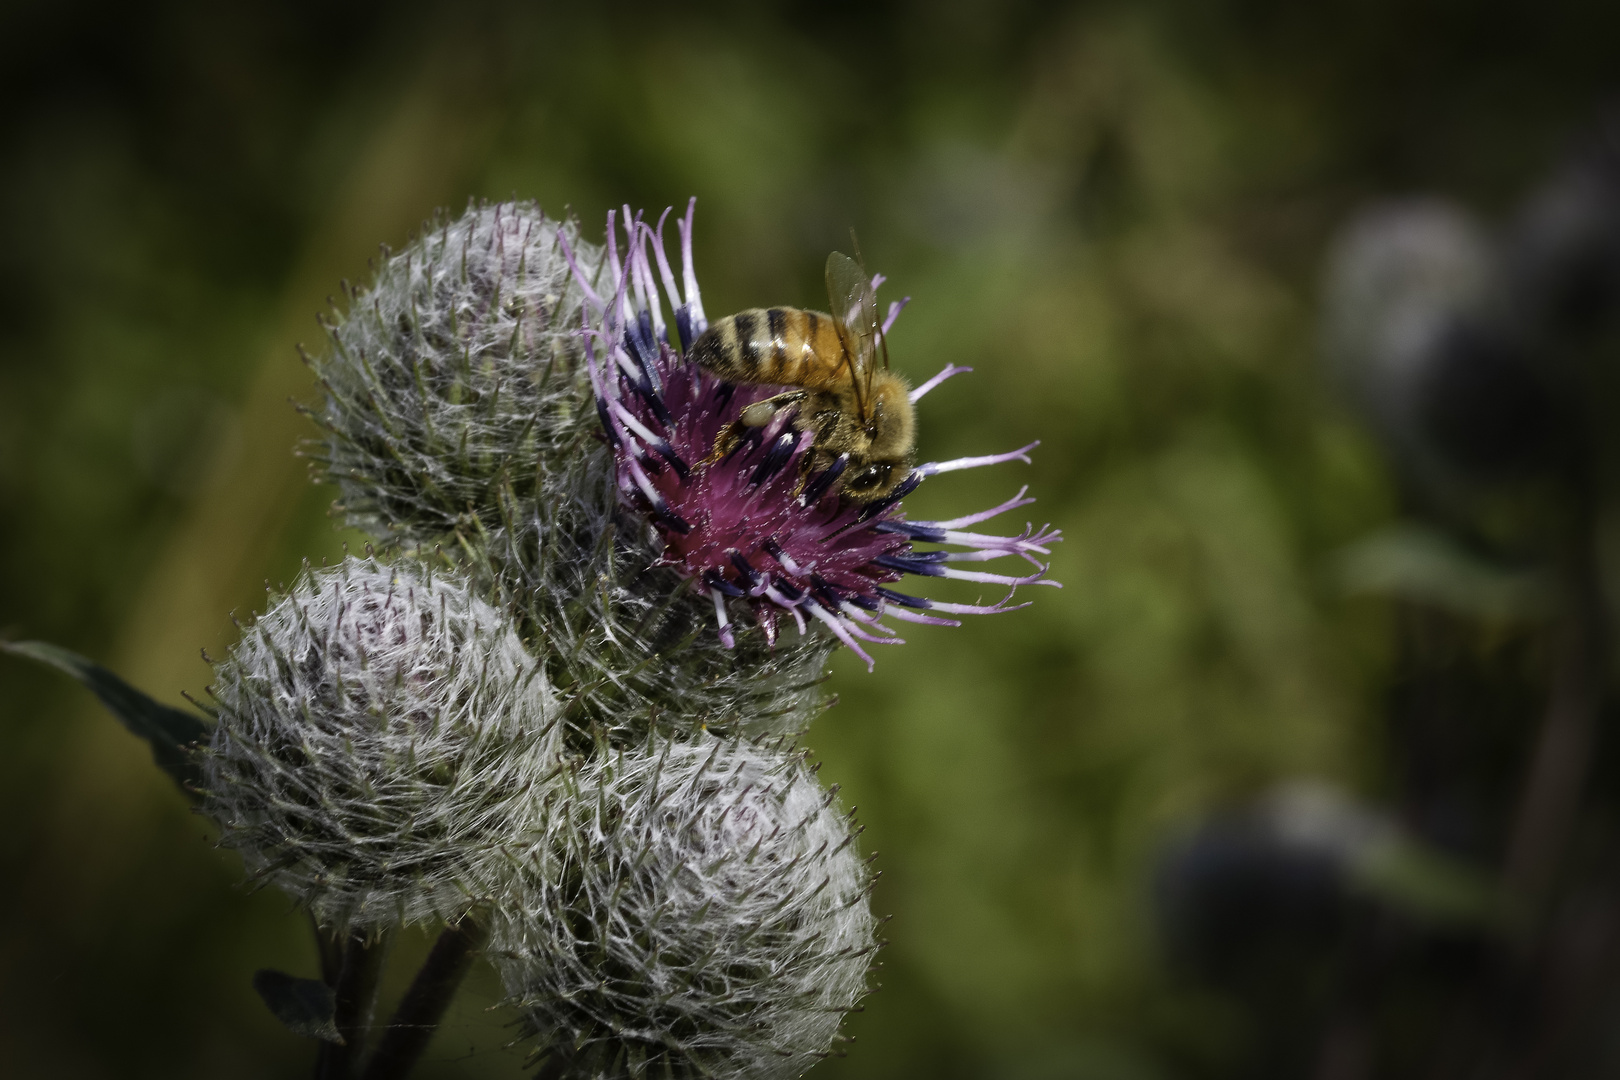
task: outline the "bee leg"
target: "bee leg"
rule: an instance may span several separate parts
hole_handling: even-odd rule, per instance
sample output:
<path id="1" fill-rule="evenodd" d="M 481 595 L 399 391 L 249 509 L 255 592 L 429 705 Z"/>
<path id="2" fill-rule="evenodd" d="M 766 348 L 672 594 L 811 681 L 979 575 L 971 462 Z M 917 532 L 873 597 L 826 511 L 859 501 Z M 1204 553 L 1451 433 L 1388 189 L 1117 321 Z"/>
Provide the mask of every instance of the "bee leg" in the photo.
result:
<path id="1" fill-rule="evenodd" d="M 782 393 L 745 407 L 738 418 L 720 431 L 710 455 L 705 459 L 704 464 L 712 464 L 721 460 L 731 453 L 742 439 L 744 430 L 762 427 L 770 423 L 780 408 L 797 403 L 807 396 L 808 391 L 796 390 Z"/>
<path id="2" fill-rule="evenodd" d="M 728 424 L 718 433 L 710 453 L 700 464 L 705 465 L 712 465 L 724 459 L 734 451 L 742 440 L 745 427 L 739 420 Z"/>
<path id="3" fill-rule="evenodd" d="M 769 423 L 774 417 L 777 411 L 789 405 L 796 404 L 808 396 L 808 390 L 795 390 L 786 392 L 767 398 L 748 406 L 742 410 L 738 423 L 748 427 L 762 427 Z"/>
<path id="4" fill-rule="evenodd" d="M 810 476 L 818 464 L 825 464 L 822 460 L 825 452 L 812 450 L 811 452 L 803 454 L 800 459 L 797 470 L 798 474 L 796 483 L 791 493 L 791 497 L 798 498 L 805 490 Z"/>
<path id="5" fill-rule="evenodd" d="M 717 436 L 710 454 L 703 460 L 702 464 L 711 465 L 723 459 L 735 450 L 747 429 L 767 426 L 781 408 L 798 403 L 808 396 L 809 391 L 795 390 L 778 394 L 745 407 L 737 420 L 726 425 Z"/>

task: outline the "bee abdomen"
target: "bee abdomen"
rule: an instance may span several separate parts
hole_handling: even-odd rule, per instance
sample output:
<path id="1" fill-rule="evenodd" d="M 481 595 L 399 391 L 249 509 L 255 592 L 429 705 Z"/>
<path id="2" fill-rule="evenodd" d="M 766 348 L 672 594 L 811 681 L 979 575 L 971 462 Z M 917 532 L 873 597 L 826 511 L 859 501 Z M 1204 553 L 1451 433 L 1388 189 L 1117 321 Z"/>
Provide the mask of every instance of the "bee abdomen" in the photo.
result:
<path id="1" fill-rule="evenodd" d="M 749 309 L 716 321 L 693 343 L 689 358 L 728 382 L 761 383 L 807 386 L 814 385 L 821 370 L 836 366 L 842 348 L 830 316 L 793 308 Z M 831 359 L 818 355 L 829 348 L 829 342 L 834 350 Z"/>

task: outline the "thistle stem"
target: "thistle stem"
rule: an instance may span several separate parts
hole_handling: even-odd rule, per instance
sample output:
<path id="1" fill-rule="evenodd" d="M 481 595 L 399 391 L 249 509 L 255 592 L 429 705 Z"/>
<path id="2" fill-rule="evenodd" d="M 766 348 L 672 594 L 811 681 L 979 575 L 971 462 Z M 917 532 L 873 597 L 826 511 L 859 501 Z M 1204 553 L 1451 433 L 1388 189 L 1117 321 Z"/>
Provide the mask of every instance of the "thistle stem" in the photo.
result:
<path id="1" fill-rule="evenodd" d="M 366 1039 L 386 948 L 386 940 L 355 933 L 342 940 L 317 929 L 321 942 L 323 977 L 333 989 L 335 1000 L 334 1023 L 344 1040 L 343 1044 L 323 1043 L 318 1054 L 315 1073 L 316 1080 L 346 1080 L 353 1076 Z"/>
<path id="2" fill-rule="evenodd" d="M 399 1080 L 409 1074 L 435 1033 L 444 1013 L 487 935 L 470 919 L 464 919 L 460 924 L 447 928 L 440 936 L 397 1009 L 363 1075 L 364 1080 Z"/>
<path id="3" fill-rule="evenodd" d="M 1588 775 L 1597 712 L 1602 692 L 1605 627 L 1591 529 L 1583 529 L 1567 574 L 1569 611 L 1555 632 L 1555 665 L 1549 700 L 1533 750 L 1524 790 L 1508 842 L 1503 877 L 1504 889 L 1533 932 L 1569 842 Z"/>

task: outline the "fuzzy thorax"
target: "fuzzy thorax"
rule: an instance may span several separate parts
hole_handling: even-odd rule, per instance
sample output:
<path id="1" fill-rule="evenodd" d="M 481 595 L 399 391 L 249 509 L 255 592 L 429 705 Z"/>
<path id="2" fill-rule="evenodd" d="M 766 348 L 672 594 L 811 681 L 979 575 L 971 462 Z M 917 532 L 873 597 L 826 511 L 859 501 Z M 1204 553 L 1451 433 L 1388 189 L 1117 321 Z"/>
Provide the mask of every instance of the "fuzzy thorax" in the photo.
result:
<path id="1" fill-rule="evenodd" d="M 827 313 L 775 306 L 743 311 L 714 321 L 687 348 L 685 358 L 730 384 L 772 387 L 777 393 L 742 410 L 736 428 L 764 427 L 781 410 L 791 411 L 793 428 L 814 438 L 814 451 L 801 459 L 805 473 L 838 467 L 842 473 L 834 488 L 855 501 L 870 503 L 889 496 L 906 479 L 914 462 L 915 422 L 909 386 L 901 376 L 885 368 L 862 368 L 852 355 L 852 335 Z M 736 429 L 728 431 L 714 451 L 717 457 L 731 451 L 739 438 Z"/>

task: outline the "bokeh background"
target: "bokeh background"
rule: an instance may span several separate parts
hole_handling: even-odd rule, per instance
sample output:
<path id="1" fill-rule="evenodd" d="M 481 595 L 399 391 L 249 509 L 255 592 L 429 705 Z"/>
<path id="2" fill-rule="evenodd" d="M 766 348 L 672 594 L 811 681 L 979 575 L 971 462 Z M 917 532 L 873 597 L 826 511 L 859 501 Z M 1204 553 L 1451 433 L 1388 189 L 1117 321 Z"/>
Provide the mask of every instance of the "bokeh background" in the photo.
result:
<path id="1" fill-rule="evenodd" d="M 398 247 L 433 209 L 479 198 L 529 197 L 596 230 L 610 206 L 661 208 L 697 195 L 697 263 L 711 313 L 770 303 L 821 306 L 821 264 L 855 226 L 868 262 L 914 299 L 891 339 L 896 365 L 918 380 L 950 361 L 977 369 L 931 394 L 922 413 L 922 455 L 936 460 L 1042 441 L 1034 463 L 949 476 L 913 496 L 920 517 L 949 516 L 1001 500 L 1026 482 L 1064 538 L 1033 609 L 951 630 L 920 627 L 872 673 L 840 656 L 831 685 L 840 700 L 806 739 L 880 851 L 876 909 L 891 916 L 879 991 L 849 1026 L 853 1052 L 815 1070 L 821 1080 L 891 1077 L 1139 1080 L 1252 1075 L 1267 1035 L 1254 1013 L 1169 964 L 1152 912 L 1154 860 L 1198 816 L 1303 776 L 1376 800 L 1396 783 L 1386 704 L 1394 673 L 1394 619 L 1387 601 L 1347 594 L 1332 569 L 1341 550 L 1396 515 L 1396 490 L 1376 446 L 1335 399 L 1317 364 L 1320 265 L 1333 232 L 1367 199 L 1434 190 L 1502 215 L 1592 117 L 1609 89 L 1620 10 L 1582 2 L 1176 0 L 1067 4 L 982 0 L 844 4 L 100 4 L 8 3 L 0 34 L 0 633 L 55 641 L 102 661 L 164 701 L 208 682 L 199 648 L 222 654 L 266 585 L 361 538 L 336 530 L 292 446 L 311 432 L 287 401 L 314 395 L 296 353 L 342 278 L 362 279 L 381 242 Z M 248 985 L 256 967 L 315 973 L 307 926 L 279 895 L 242 891 L 239 870 L 134 741 L 65 678 L 0 657 L 0 1073 L 18 1077 L 273 1077 L 306 1075 L 312 1049 L 277 1027 Z M 478 974 L 434 1047 L 423 1077 L 520 1076 L 489 975 Z M 400 943 L 397 972 L 426 946 Z"/>

